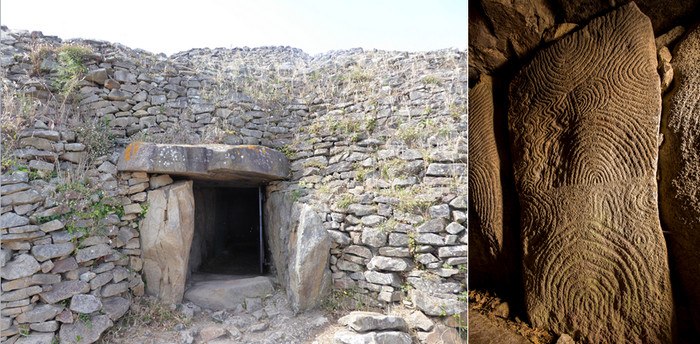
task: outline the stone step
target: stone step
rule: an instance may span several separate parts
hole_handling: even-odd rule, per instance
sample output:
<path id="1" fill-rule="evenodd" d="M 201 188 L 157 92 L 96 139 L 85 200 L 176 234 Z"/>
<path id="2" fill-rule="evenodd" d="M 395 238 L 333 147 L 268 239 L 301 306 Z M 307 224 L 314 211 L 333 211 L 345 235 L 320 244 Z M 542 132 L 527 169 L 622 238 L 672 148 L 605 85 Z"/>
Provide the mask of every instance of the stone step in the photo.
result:
<path id="1" fill-rule="evenodd" d="M 265 276 L 248 277 L 217 275 L 212 276 L 210 274 L 207 279 L 195 281 L 190 288 L 185 291 L 184 300 L 190 301 L 201 307 L 216 310 L 232 309 L 239 305 L 243 304 L 246 298 L 261 298 L 273 294 L 274 290 L 272 282 L 270 278 Z"/>

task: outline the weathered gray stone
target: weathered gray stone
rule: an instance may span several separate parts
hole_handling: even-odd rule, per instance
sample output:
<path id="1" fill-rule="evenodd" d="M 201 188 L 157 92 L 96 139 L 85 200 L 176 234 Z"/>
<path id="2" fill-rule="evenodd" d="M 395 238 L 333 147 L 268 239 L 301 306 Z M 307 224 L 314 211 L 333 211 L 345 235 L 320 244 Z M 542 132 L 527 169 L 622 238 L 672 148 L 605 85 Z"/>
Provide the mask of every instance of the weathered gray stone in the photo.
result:
<path id="1" fill-rule="evenodd" d="M 441 204 L 443 205 L 438 205 L 429 207 L 428 212 L 429 216 L 433 219 L 442 218 L 448 219 L 450 216 L 450 209 L 449 205 L 445 204 Z"/>
<path id="2" fill-rule="evenodd" d="M 437 324 L 431 333 L 425 337 L 425 342 L 428 343 L 458 344 L 464 344 L 464 339 L 460 337 L 458 331 L 454 328 L 448 327 L 441 324 Z M 496 338 L 492 338 L 486 343 L 513 343 L 513 342 L 501 342 L 494 339 Z M 472 343 L 480 343 L 476 341 Z M 517 343 L 521 342 L 514 342 Z"/>
<path id="3" fill-rule="evenodd" d="M 246 298 L 264 297 L 273 293 L 274 289 L 272 284 L 269 278 L 261 276 L 250 278 L 234 278 L 227 280 L 218 280 L 195 282 L 193 286 L 188 289 L 183 298 L 194 303 L 199 306 L 214 310 L 233 309 L 238 305 L 242 305 Z"/>
<path id="4" fill-rule="evenodd" d="M 0 194 L 4 196 L 4 195 L 8 195 L 17 192 L 26 190 L 30 188 L 30 185 L 25 183 L 18 183 L 20 184 L 15 184 L 1 185 L 0 188 Z"/>
<path id="5" fill-rule="evenodd" d="M 13 212 L 9 212 L 4 214 L 0 218 L 0 223 L 3 228 L 9 228 L 27 225 L 29 223 L 29 219 L 25 217 L 20 216 Z"/>
<path id="6" fill-rule="evenodd" d="M 387 330 L 395 330 L 407 332 L 408 328 L 406 321 L 402 317 L 384 315 L 384 314 L 373 312 L 354 311 L 349 314 L 339 319 L 338 323 L 346 326 L 358 332 L 380 331 Z"/>
<path id="7" fill-rule="evenodd" d="M 65 272 L 73 270 L 78 268 L 77 262 L 76 261 L 74 257 L 68 257 L 68 258 L 56 261 L 54 261 L 54 266 L 51 271 L 52 273 L 56 274 Z"/>
<path id="8" fill-rule="evenodd" d="M 54 285 L 51 291 L 40 293 L 39 297 L 42 302 L 49 304 L 54 304 L 62 300 L 67 299 L 75 295 L 80 294 L 86 293 L 90 290 L 89 285 L 85 282 L 78 280 L 74 280 L 72 281 L 65 281 L 58 284 Z"/>
<path id="9" fill-rule="evenodd" d="M 432 233 L 425 233 L 423 234 L 417 234 L 415 237 L 415 242 L 419 244 L 422 244 L 438 246 L 444 245 L 444 239 L 442 236 Z"/>
<path id="10" fill-rule="evenodd" d="M 20 323 L 38 323 L 47 321 L 52 319 L 58 315 L 59 313 L 63 311 L 64 307 L 60 306 L 48 305 L 39 305 L 32 310 L 18 315 L 15 319 Z"/>
<path id="11" fill-rule="evenodd" d="M 410 270 L 411 266 L 407 260 L 399 258 L 388 257 L 378 256 L 374 256 L 367 265 L 368 270 L 393 271 L 406 271 Z"/>
<path id="12" fill-rule="evenodd" d="M 113 253 L 113 250 L 106 244 L 97 244 L 99 245 L 90 246 L 82 249 L 78 249 L 75 258 L 77 263 L 80 263 L 95 259 L 102 257 L 107 256 Z"/>
<path id="13" fill-rule="evenodd" d="M 2 292 L 2 302 L 10 302 L 25 299 L 34 295 L 41 293 L 42 288 L 38 286 L 33 286 L 8 292 Z"/>
<path id="14" fill-rule="evenodd" d="M 116 296 L 125 292 L 128 290 L 129 284 L 127 281 L 123 281 L 125 282 L 115 283 L 111 283 L 104 286 L 101 291 L 101 296 L 104 297 L 109 297 Z"/>
<path id="15" fill-rule="evenodd" d="M 143 272 L 147 281 L 146 292 L 159 298 L 162 302 L 174 304 L 180 302 L 183 296 L 191 245 L 194 232 L 194 199 L 192 191 L 192 181 L 182 181 L 157 190 L 149 191 L 148 196 L 150 206 L 141 227 L 142 256 L 144 260 Z"/>
<path id="16" fill-rule="evenodd" d="M 426 175 L 431 176 L 446 177 L 450 177 L 466 175 L 466 164 L 462 163 L 452 163 L 448 164 L 442 163 L 431 163 L 426 171 Z"/>
<path id="17" fill-rule="evenodd" d="M 433 329 L 434 323 L 431 319 L 426 316 L 422 311 L 416 310 L 411 313 L 406 319 L 407 325 L 408 323 L 409 328 L 413 329 L 417 329 L 421 331 L 429 331 Z"/>
<path id="18" fill-rule="evenodd" d="M 92 70 L 87 73 L 85 77 L 86 80 L 98 83 L 99 84 L 104 84 L 107 79 L 107 72 L 105 68 L 97 68 L 99 69 Z"/>
<path id="19" fill-rule="evenodd" d="M 288 273 L 289 277 L 288 293 L 292 309 L 296 312 L 301 312 L 314 308 L 320 303 L 323 293 L 330 289 L 330 270 L 328 269 L 329 253 L 331 241 L 321 219 L 311 206 L 305 205 L 301 210 L 299 221 L 296 231 L 296 241 L 295 248 L 292 254 Z"/>
<path id="20" fill-rule="evenodd" d="M 20 336 L 15 343 L 16 344 L 54 344 L 54 333 L 31 333 L 26 336 Z"/>
<path id="21" fill-rule="evenodd" d="M 82 313 L 89 314 L 99 310 L 103 307 L 101 300 L 97 297 L 93 295 L 87 294 L 79 294 L 72 297 L 69 308 L 70 310 L 78 313 Z"/>
<path id="22" fill-rule="evenodd" d="M 577 333 L 586 342 L 629 342 L 670 343 L 673 306 L 665 240 L 659 222 L 656 178 L 661 96 L 653 32 L 649 20 L 632 2 L 602 17 L 592 20 L 586 27 L 563 38 L 537 53 L 531 62 L 523 68 L 510 85 L 510 106 L 508 123 L 511 134 L 514 173 L 521 209 L 525 303 L 529 319 L 535 327 L 547 328 L 557 333 Z M 635 49 L 617 50 L 622 41 Z M 585 47 L 586 54 L 580 54 L 571 47 Z M 584 319 L 572 315 L 585 311 L 588 315 Z M 631 300 L 627 306 L 620 306 L 620 299 Z M 589 300 L 595 300 L 596 307 L 587 307 Z M 623 256 L 616 247 L 625 247 Z"/>
<path id="23" fill-rule="evenodd" d="M 388 236 L 386 232 L 382 229 L 378 228 L 365 228 L 362 232 L 361 240 L 363 244 L 373 247 L 379 247 L 383 246 L 386 242 Z"/>
<path id="24" fill-rule="evenodd" d="M 433 316 L 437 316 L 446 315 L 451 316 L 455 314 L 459 314 L 467 310 L 467 303 L 462 301 L 458 300 L 457 295 L 451 294 L 438 294 L 430 295 L 417 289 L 413 289 L 409 291 L 409 297 L 414 306 L 428 315 Z"/>
<path id="25" fill-rule="evenodd" d="M 57 321 L 53 320 L 54 321 L 50 321 L 39 323 L 33 323 L 29 325 L 30 329 L 37 332 L 50 332 L 53 337 L 53 332 L 57 331 L 59 329 L 59 325 Z"/>
<path id="26" fill-rule="evenodd" d="M 52 258 L 64 257 L 74 252 L 75 246 L 71 241 L 66 243 L 56 244 L 40 245 L 32 247 L 31 253 L 38 261 L 42 262 Z"/>
<path id="27" fill-rule="evenodd" d="M 28 181 L 28 173 L 23 171 L 18 171 L 11 174 L 2 175 L 0 178 L 0 184 L 5 185 L 20 183 L 27 183 Z"/>
<path id="28" fill-rule="evenodd" d="M 12 255 L 12 251 L 8 249 L 0 248 L 0 267 L 4 267 L 6 264 L 6 263 L 10 261 Z"/>
<path id="29" fill-rule="evenodd" d="M 128 146 L 120 158 L 117 166 L 120 171 L 142 171 L 146 172 L 187 176 L 200 179 L 219 180 L 235 180 L 255 185 L 272 180 L 286 179 L 289 174 L 289 163 L 284 154 L 269 148 L 257 146 L 200 145 L 196 146 L 176 145 L 165 145 L 143 142 L 136 142 Z"/>
<path id="30" fill-rule="evenodd" d="M 435 218 L 437 219 L 430 220 L 421 225 L 416 228 L 416 231 L 420 233 L 437 233 L 441 232 L 445 229 L 446 221 L 444 218 Z"/>
<path id="31" fill-rule="evenodd" d="M 465 227 L 456 222 L 453 222 L 449 224 L 445 229 L 448 233 L 455 235 L 460 233 L 465 230 Z"/>
<path id="32" fill-rule="evenodd" d="M 104 331 L 112 326 L 113 322 L 105 315 L 98 315 L 96 316 L 91 316 L 88 321 L 83 321 L 79 320 L 71 324 L 63 324 L 60 329 L 59 336 L 61 343 L 74 343 L 87 344 L 96 342 Z"/>
<path id="33" fill-rule="evenodd" d="M 447 246 L 438 248 L 438 254 L 440 258 L 457 257 L 466 257 L 467 255 L 467 245 L 461 245 L 459 246 Z"/>
<path id="34" fill-rule="evenodd" d="M 344 329 L 334 333 L 333 344 L 408 344 L 412 343 L 411 337 L 408 333 L 395 331 L 373 332 L 359 334 L 353 331 Z"/>
<path id="35" fill-rule="evenodd" d="M 120 318 L 129 310 L 130 304 L 129 300 L 121 297 L 113 297 L 109 298 L 103 298 L 101 301 L 103 306 L 103 310 L 104 314 L 108 315 L 111 320 L 115 321 Z"/>
<path id="36" fill-rule="evenodd" d="M 32 275 L 41 270 L 40 265 L 35 258 L 30 255 L 26 254 L 20 254 L 12 260 L 6 264 L 0 272 L 0 276 L 4 279 L 9 280 L 13 280 L 24 277 Z"/>
<path id="37" fill-rule="evenodd" d="M 57 219 L 54 220 L 50 221 L 41 225 L 40 225 L 39 229 L 46 233 L 52 232 L 63 228 L 64 228 L 64 224 L 61 220 Z"/>
<path id="38" fill-rule="evenodd" d="M 364 274 L 365 279 L 369 282 L 382 285 L 390 285 L 398 287 L 400 285 L 399 278 L 395 273 L 382 273 L 374 271 L 365 271 Z"/>
<path id="39" fill-rule="evenodd" d="M 149 182 L 151 190 L 152 189 L 156 189 L 173 183 L 173 182 L 172 178 L 168 175 L 160 175 L 158 176 L 153 176 L 151 177 Z"/>

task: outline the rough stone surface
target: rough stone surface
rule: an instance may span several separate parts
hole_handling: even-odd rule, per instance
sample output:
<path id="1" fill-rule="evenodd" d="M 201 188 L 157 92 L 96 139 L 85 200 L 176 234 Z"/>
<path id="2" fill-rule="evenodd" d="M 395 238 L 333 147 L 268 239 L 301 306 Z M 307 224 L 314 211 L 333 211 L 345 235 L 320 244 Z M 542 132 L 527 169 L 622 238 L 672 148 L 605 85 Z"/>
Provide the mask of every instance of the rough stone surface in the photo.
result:
<path id="1" fill-rule="evenodd" d="M 198 146 L 180 145 L 165 145 L 143 142 L 135 142 L 128 146 L 120 158 L 117 166 L 120 171 L 141 171 L 145 172 L 178 175 L 183 175 L 194 178 L 212 180 L 233 180 L 243 184 L 254 186 L 262 182 L 287 178 L 289 174 L 289 163 L 285 155 L 273 149 L 260 146 L 196 145 Z"/>
<path id="2" fill-rule="evenodd" d="M 61 312 L 63 311 L 64 307 L 44 304 L 46 305 L 40 305 L 36 307 L 32 310 L 21 314 L 17 316 L 16 320 L 20 323 L 38 323 L 53 319 L 55 317 Z"/>
<path id="3" fill-rule="evenodd" d="M 321 219 L 311 206 L 305 205 L 301 211 L 298 225 L 295 232 L 291 236 L 291 242 L 295 243 L 289 267 L 289 278 L 288 293 L 291 305 L 295 312 L 304 311 L 318 306 L 322 298 L 324 292 L 329 291 L 330 283 L 330 270 L 328 269 L 329 253 L 331 242 L 330 238 L 322 223 Z"/>
<path id="4" fill-rule="evenodd" d="M 459 300 L 456 295 L 444 294 L 437 294 L 431 295 L 425 292 L 414 289 L 409 291 L 409 297 L 415 306 L 426 314 L 432 316 L 437 316 L 446 315 L 451 316 L 455 314 L 459 314 L 467 310 L 467 303 Z"/>
<path id="5" fill-rule="evenodd" d="M 130 304 L 129 300 L 121 297 L 113 297 L 109 298 L 103 298 L 101 302 L 102 302 L 103 309 L 105 314 L 108 315 L 111 320 L 115 321 L 125 314 L 129 310 Z"/>
<path id="6" fill-rule="evenodd" d="M 644 343 L 667 343 L 671 341 L 671 321 L 673 308 L 666 248 L 659 221 L 657 206 L 656 166 L 661 99 L 653 32 L 649 20 L 631 3 L 600 18 L 594 19 L 584 28 L 563 38 L 540 52 L 523 68 L 510 85 L 509 128 L 511 132 L 515 179 L 521 207 L 525 302 L 529 319 L 535 327 L 543 327 L 558 333 L 578 333 L 581 340 L 591 342 Z"/>
<path id="7" fill-rule="evenodd" d="M 186 292 L 184 298 L 202 307 L 214 310 L 234 309 L 238 305 L 242 305 L 246 298 L 251 298 L 264 297 L 273 293 L 273 286 L 269 278 L 262 276 L 250 278 L 237 278 L 196 282 Z"/>
<path id="8" fill-rule="evenodd" d="M 20 216 L 13 212 L 3 214 L 0 218 L 0 225 L 4 228 L 10 228 L 19 226 L 23 226 L 29 224 L 29 219 L 25 217 Z"/>
<path id="9" fill-rule="evenodd" d="M 40 265 L 34 257 L 30 255 L 26 254 L 20 254 L 12 260 L 5 264 L 5 265 L 0 272 L 0 276 L 4 279 L 9 280 L 13 280 L 32 275 L 41 270 Z"/>
<path id="10" fill-rule="evenodd" d="M 476 344 L 498 343 L 511 344 L 528 344 L 531 342 L 519 335 L 505 329 L 490 320 L 487 316 L 475 311 L 469 311 L 469 342 Z"/>
<path id="11" fill-rule="evenodd" d="M 52 258 L 62 257 L 74 252 L 75 246 L 71 241 L 66 243 L 56 244 L 40 245 L 32 247 L 31 253 L 38 261 L 42 262 Z"/>
<path id="12" fill-rule="evenodd" d="M 334 344 L 402 344 L 408 344 L 412 343 L 411 337 L 408 333 L 395 331 L 359 333 L 359 334 L 351 330 L 347 330 L 343 329 L 335 333 L 333 341 Z"/>
<path id="13" fill-rule="evenodd" d="M 354 311 L 338 320 L 339 324 L 344 325 L 358 332 L 380 331 L 387 330 L 395 330 L 407 332 L 408 328 L 406 321 L 400 317 L 384 315 L 380 313 L 372 312 Z"/>
<path id="14" fill-rule="evenodd" d="M 178 303 L 182 300 L 187 272 L 190 249 L 194 232 L 194 199 L 192 191 L 192 181 L 181 181 L 157 190 L 149 191 L 148 196 L 150 206 L 141 226 L 141 242 L 142 256 L 144 260 L 143 269 L 146 280 L 146 293 L 157 297 L 163 302 L 173 304 Z"/>
<path id="15" fill-rule="evenodd" d="M 21 336 L 14 344 L 54 344 L 54 337 L 53 333 L 38 333 L 34 332 L 26 336 Z"/>
<path id="16" fill-rule="evenodd" d="M 456 344 L 464 343 L 457 330 L 440 324 L 437 324 L 431 333 L 426 337 L 425 343 L 429 343 Z M 502 343 L 500 342 L 491 340 L 487 343 Z M 507 343 L 513 343 L 511 342 L 504 342 Z"/>
<path id="17" fill-rule="evenodd" d="M 78 320 L 71 324 L 63 324 L 60 329 L 59 336 L 61 343 L 74 343 L 87 344 L 96 342 L 104 331 L 113 325 L 113 322 L 105 315 L 98 315 L 96 316 L 91 316 L 89 321 L 82 321 Z M 78 336 L 80 336 L 81 340 L 78 340 Z"/>
<path id="18" fill-rule="evenodd" d="M 662 123 L 662 130 L 664 141 L 660 148 L 659 163 L 661 179 L 659 189 L 661 219 L 666 229 L 670 231 L 669 240 L 669 250 L 679 275 L 683 290 L 689 302 L 688 306 L 696 329 L 700 332 L 700 250 L 700 181 L 697 176 L 700 171 L 700 121 L 700 90 L 697 86 L 700 82 L 700 28 L 696 27 L 685 36 L 676 46 L 672 63 L 676 76 L 676 86 L 670 95 Z"/>
<path id="19" fill-rule="evenodd" d="M 73 311 L 78 313 L 82 313 L 89 314 L 102 309 L 103 305 L 100 299 L 94 295 L 84 294 L 80 294 L 72 297 L 69 308 Z"/>
<path id="20" fill-rule="evenodd" d="M 636 0 L 635 2 L 639 8 L 645 15 L 649 16 L 655 33 L 659 34 L 664 32 L 683 19 L 698 19 L 692 16 L 700 11 L 700 1 L 696 0 L 679 1 L 659 0 Z M 584 0 L 554 0 L 561 7 L 564 19 L 568 22 L 573 22 L 582 23 L 595 17 L 603 14 L 615 8 L 615 2 Z"/>
<path id="21" fill-rule="evenodd" d="M 539 44 L 543 32 L 554 24 L 554 14 L 548 1 L 540 0 L 530 0 L 511 2 L 493 0 L 469 1 L 469 61 L 470 77 L 480 73 L 487 73 L 503 67 L 510 58 L 523 57 Z"/>
<path id="22" fill-rule="evenodd" d="M 53 304 L 62 300 L 67 299 L 75 295 L 85 293 L 90 290 L 89 285 L 85 282 L 78 280 L 72 281 L 65 281 L 58 284 L 54 285 L 51 291 L 45 292 L 40 294 L 39 296 L 42 301 L 49 304 Z"/>

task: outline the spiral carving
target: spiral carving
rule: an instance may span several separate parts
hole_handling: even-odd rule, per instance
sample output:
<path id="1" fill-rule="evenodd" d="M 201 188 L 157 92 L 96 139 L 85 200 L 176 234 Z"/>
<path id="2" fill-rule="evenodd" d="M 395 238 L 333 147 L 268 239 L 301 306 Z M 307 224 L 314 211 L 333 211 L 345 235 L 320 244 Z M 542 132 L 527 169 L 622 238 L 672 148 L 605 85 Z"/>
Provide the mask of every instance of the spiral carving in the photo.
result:
<path id="1" fill-rule="evenodd" d="M 572 335 L 587 343 L 669 343 L 671 339 L 672 300 L 665 243 L 659 223 L 655 174 L 661 103 L 653 32 L 648 19 L 631 3 L 589 23 L 585 28 L 562 39 L 538 53 L 530 63 L 521 70 L 510 85 L 509 129 L 511 133 L 514 171 L 520 201 L 527 313 L 533 325 Z"/>
<path id="2" fill-rule="evenodd" d="M 700 332 L 700 249 L 700 174 L 700 27 L 696 26 L 676 47 L 672 62 L 676 85 L 671 94 L 670 100 L 662 121 L 662 131 L 665 139 L 660 149 L 659 166 L 661 179 L 659 187 L 661 220 L 669 232 L 670 252 L 678 273 L 684 294 L 679 296 L 690 310 L 696 331 Z"/>

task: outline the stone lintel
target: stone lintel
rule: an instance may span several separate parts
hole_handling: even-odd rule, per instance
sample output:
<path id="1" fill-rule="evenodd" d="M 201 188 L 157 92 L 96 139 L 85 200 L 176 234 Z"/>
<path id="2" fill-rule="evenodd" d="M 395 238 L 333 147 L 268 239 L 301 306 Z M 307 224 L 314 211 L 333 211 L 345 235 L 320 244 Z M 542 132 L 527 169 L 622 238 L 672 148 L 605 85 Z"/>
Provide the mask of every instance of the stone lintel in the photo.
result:
<path id="1" fill-rule="evenodd" d="M 147 142 L 134 142 L 128 146 L 120 157 L 117 167 L 119 171 L 130 172 L 143 172 L 184 176 L 193 179 L 234 183 L 240 186 L 252 186 L 261 184 L 268 181 L 286 179 L 289 175 L 289 162 L 284 154 L 271 148 L 255 145 L 241 145 L 235 146 L 219 144 L 194 145 L 159 144 Z"/>

